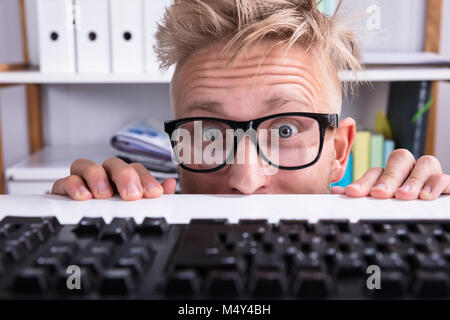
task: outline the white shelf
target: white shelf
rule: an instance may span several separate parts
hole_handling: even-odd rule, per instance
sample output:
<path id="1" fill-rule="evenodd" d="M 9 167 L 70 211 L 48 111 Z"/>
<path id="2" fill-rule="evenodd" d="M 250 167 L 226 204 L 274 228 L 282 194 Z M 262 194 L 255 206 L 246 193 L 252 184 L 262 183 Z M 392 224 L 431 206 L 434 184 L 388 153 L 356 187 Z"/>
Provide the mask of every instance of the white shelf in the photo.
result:
<path id="1" fill-rule="evenodd" d="M 70 169 L 71 165 L 76 159 L 83 158 L 96 162 L 101 165 L 106 159 L 117 156 L 113 149 L 107 146 L 77 146 L 73 147 L 59 146 L 51 147 L 47 146 L 17 163 L 9 167 L 5 171 L 6 185 L 9 194 L 44 194 L 50 192 L 55 181 L 70 175 Z M 162 180 L 167 178 L 174 177 L 174 173 L 165 173 L 149 171 L 156 179 Z"/>
<path id="2" fill-rule="evenodd" d="M 172 75 L 168 73 L 164 75 L 156 74 L 148 74 L 144 73 L 140 74 L 58 74 L 42 73 L 37 70 L 32 70 L 28 71 L 20 71 L 0 72 L 0 83 L 7 84 L 76 84 L 120 84 L 159 83 L 168 83 Z"/>
<path id="3" fill-rule="evenodd" d="M 114 156 L 112 150 L 104 146 L 82 147 L 50 147 L 48 146 L 27 157 L 18 163 L 7 168 L 5 172 L 6 181 L 53 181 L 70 175 L 70 166 L 73 161 L 79 158 L 86 158 L 101 164 L 106 159 Z"/>
<path id="4" fill-rule="evenodd" d="M 103 84 L 138 84 L 161 83 L 169 83 L 172 74 L 161 75 L 141 74 L 48 74 L 42 73 L 34 71 L 22 71 L 0 72 L 0 84 Z M 436 81 L 450 81 L 450 67 L 374 67 L 358 74 L 359 81 L 383 82 L 398 81 L 419 81 L 423 80 Z M 348 82 L 355 81 L 355 75 L 349 71 L 340 71 L 339 76 L 342 81 Z"/>
<path id="5" fill-rule="evenodd" d="M 362 57 L 362 61 L 366 66 L 366 71 L 358 74 L 357 79 L 361 81 L 383 82 L 398 81 L 419 81 L 423 80 L 436 81 L 450 81 L 450 58 L 433 53 L 427 52 L 396 52 L 392 53 L 378 52 L 363 52 Z M 0 84 L 28 84 L 32 83 L 43 84 L 123 84 L 156 83 L 168 83 L 172 77 L 173 67 L 163 74 L 159 73 L 121 74 L 86 74 L 72 73 L 70 74 L 42 73 L 36 68 L 31 70 L 23 71 L 0 72 Z M 355 81 L 356 77 L 351 71 L 340 71 L 339 76 L 341 80 L 346 82 Z"/>
<path id="6" fill-rule="evenodd" d="M 450 67 L 374 67 L 372 68 L 367 68 L 366 71 L 358 74 L 358 80 L 363 81 L 380 82 L 403 81 L 420 81 L 424 80 L 429 81 L 450 81 Z M 339 76 L 341 80 L 346 82 L 355 81 L 355 75 L 349 71 L 340 71 Z"/>
<path id="7" fill-rule="evenodd" d="M 18 163 L 7 168 L 5 172 L 6 181 L 13 181 L 17 182 L 22 181 L 30 182 L 35 181 L 53 181 L 70 175 L 70 166 L 77 158 L 85 158 L 96 162 L 101 165 L 106 159 L 117 156 L 113 149 L 107 146 L 94 146 L 90 147 L 82 146 L 71 147 L 63 146 L 47 146 L 22 160 Z M 164 178 L 171 177 L 174 175 L 169 173 L 151 172 L 157 178 Z"/>

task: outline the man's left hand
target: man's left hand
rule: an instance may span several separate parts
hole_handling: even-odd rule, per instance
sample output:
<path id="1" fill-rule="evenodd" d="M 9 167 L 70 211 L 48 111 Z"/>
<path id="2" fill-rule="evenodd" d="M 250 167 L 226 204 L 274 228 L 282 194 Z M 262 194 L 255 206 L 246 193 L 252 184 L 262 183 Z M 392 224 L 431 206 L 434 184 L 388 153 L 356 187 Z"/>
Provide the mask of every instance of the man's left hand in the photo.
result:
<path id="1" fill-rule="evenodd" d="M 369 196 L 380 199 L 395 198 L 403 200 L 412 200 L 416 199 L 431 200 L 437 199 L 441 194 L 450 194 L 450 175 L 443 174 L 440 162 L 433 156 L 426 155 L 421 157 L 416 161 L 413 155 L 407 149 L 397 149 L 392 152 L 389 158 L 385 169 L 378 167 L 371 168 L 362 177 L 346 187 L 334 187 L 330 190 L 334 194 L 344 194 L 351 197 L 364 197 Z"/>

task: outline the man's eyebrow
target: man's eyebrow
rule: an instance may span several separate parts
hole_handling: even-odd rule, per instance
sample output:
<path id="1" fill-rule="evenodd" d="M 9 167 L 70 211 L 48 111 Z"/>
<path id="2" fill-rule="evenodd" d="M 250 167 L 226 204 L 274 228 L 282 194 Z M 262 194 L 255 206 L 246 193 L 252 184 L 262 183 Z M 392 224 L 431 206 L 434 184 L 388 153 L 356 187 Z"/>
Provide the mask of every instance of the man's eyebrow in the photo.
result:
<path id="1" fill-rule="evenodd" d="M 265 104 L 270 108 L 275 108 L 290 102 L 295 102 L 303 106 L 308 108 L 313 109 L 313 107 L 311 103 L 306 99 L 301 97 L 283 96 L 275 96 L 265 101 Z"/>
<path id="2" fill-rule="evenodd" d="M 264 103 L 270 111 L 275 108 L 283 105 L 290 102 L 295 102 L 309 109 L 313 110 L 312 104 L 306 99 L 301 97 L 296 97 L 280 95 L 281 96 L 275 96 L 265 101 Z M 190 104 L 185 108 L 185 112 L 188 113 L 195 111 L 202 110 L 216 113 L 220 114 L 224 114 L 224 106 L 222 103 L 214 101 L 195 101 Z"/>
<path id="3" fill-rule="evenodd" d="M 190 104 L 185 108 L 185 112 L 188 113 L 198 110 L 203 110 L 217 112 L 223 111 L 223 104 L 219 102 L 210 101 L 206 101 L 200 102 L 202 101 L 198 101 Z"/>

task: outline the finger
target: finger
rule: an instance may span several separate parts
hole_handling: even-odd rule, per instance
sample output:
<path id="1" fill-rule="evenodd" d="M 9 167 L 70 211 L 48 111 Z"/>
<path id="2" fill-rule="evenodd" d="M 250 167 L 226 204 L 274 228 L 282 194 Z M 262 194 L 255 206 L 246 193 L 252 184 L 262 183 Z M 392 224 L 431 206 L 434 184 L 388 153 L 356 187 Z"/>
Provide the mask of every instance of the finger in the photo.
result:
<path id="1" fill-rule="evenodd" d="M 364 197 L 368 196 L 371 189 L 379 178 L 383 172 L 383 168 L 379 167 L 373 167 L 366 172 L 361 178 L 355 181 L 349 185 L 345 188 L 345 195 L 352 197 Z"/>
<path id="2" fill-rule="evenodd" d="M 419 194 L 419 198 L 425 200 L 434 200 L 438 198 L 442 194 L 450 194 L 450 175 L 442 174 L 432 174 L 428 179 L 425 184 L 425 185 Z"/>
<path id="3" fill-rule="evenodd" d="M 139 176 L 143 190 L 143 194 L 145 198 L 156 198 L 162 195 L 164 191 L 162 186 L 159 183 L 149 172 L 142 164 L 138 163 L 132 163 L 131 166 L 135 169 Z"/>
<path id="4" fill-rule="evenodd" d="M 89 189 L 95 198 L 99 198 L 99 199 L 112 197 L 113 193 L 113 190 L 109 183 L 107 175 L 103 167 L 96 163 L 96 162 L 85 159 L 78 159 L 72 163 L 70 170 L 70 175 L 76 175 L 82 178 L 86 183 Z"/>
<path id="5" fill-rule="evenodd" d="M 439 161 L 435 157 L 431 156 L 421 156 L 417 161 L 412 171 L 407 179 L 399 189 L 395 193 L 395 197 L 402 200 L 413 200 L 418 198 L 421 191 L 425 183 L 431 175 L 437 174 L 441 174 L 442 170 Z"/>
<path id="6" fill-rule="evenodd" d="M 74 200 L 82 201 L 92 199 L 92 194 L 87 188 L 84 182 L 80 177 L 75 175 L 72 175 L 65 178 L 57 180 L 54 184 L 52 188 L 52 194 L 67 195 Z"/>
<path id="7" fill-rule="evenodd" d="M 103 164 L 103 166 L 108 175 L 114 183 L 120 195 L 123 200 L 136 200 L 142 198 L 143 192 L 139 175 L 133 167 L 122 160 L 117 158 L 111 158 L 106 160 Z"/>
<path id="8" fill-rule="evenodd" d="M 343 194 L 344 192 L 344 187 L 340 186 L 335 186 L 333 187 L 332 187 L 330 191 L 331 191 L 331 194 Z"/>
<path id="9" fill-rule="evenodd" d="M 174 194 L 176 190 L 176 183 L 177 185 L 176 179 L 172 178 L 168 178 L 162 182 L 162 186 L 164 190 L 164 194 Z"/>
<path id="10" fill-rule="evenodd" d="M 392 198 L 397 190 L 400 186 L 406 180 L 415 164 L 415 160 L 413 155 L 408 150 L 404 149 L 398 149 L 393 151 L 389 157 L 386 168 L 374 186 L 369 193 L 372 197 L 384 199 L 388 198 Z"/>

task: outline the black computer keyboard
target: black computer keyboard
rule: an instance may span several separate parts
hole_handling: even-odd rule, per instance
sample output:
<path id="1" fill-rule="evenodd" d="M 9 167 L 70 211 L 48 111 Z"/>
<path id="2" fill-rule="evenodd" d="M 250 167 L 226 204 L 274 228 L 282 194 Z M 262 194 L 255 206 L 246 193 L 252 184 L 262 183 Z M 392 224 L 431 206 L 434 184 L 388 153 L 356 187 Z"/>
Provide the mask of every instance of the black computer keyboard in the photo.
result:
<path id="1" fill-rule="evenodd" d="M 323 299 L 430 298 L 449 298 L 450 220 L 446 221 L 361 221 L 354 223 L 342 220 L 324 220 L 314 223 L 298 220 L 281 220 L 276 224 L 270 224 L 265 220 L 242 220 L 237 224 L 230 224 L 226 219 L 208 220 L 191 220 L 190 224 L 167 224 L 164 218 L 147 218 L 139 225 L 131 218 L 115 218 L 107 225 L 102 218 L 84 218 L 76 225 L 61 225 L 55 217 L 26 218 L 9 216 L 0 221 L 0 299 L 51 299 L 55 298 L 96 299 L 110 298 L 131 299 L 210 299 L 222 298 L 241 299 L 255 298 L 262 299 Z M 378 266 L 381 289 L 377 289 L 373 275 L 377 276 L 369 266 Z"/>

